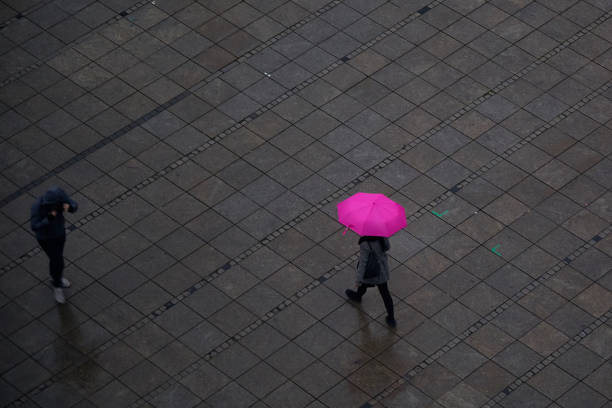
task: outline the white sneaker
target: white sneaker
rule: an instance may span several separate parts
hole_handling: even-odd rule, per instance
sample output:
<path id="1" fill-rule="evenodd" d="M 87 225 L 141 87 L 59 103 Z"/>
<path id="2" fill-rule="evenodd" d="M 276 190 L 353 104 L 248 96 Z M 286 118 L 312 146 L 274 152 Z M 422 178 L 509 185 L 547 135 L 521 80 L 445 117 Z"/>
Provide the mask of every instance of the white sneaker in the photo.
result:
<path id="1" fill-rule="evenodd" d="M 65 304 L 66 301 L 65 298 L 62 288 L 54 288 L 54 296 L 57 303 L 61 304 Z"/>

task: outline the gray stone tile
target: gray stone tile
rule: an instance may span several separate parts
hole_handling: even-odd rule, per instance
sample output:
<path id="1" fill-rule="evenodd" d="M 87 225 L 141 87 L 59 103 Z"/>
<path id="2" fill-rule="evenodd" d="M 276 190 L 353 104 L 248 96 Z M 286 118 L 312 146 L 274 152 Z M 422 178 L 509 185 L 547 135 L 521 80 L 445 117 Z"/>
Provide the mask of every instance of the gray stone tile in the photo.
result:
<path id="1" fill-rule="evenodd" d="M 263 361 L 249 370 L 238 379 L 238 383 L 259 398 L 262 398 L 280 385 L 285 381 L 285 377 L 269 365 L 264 362 Z"/>
<path id="2" fill-rule="evenodd" d="M 460 303 L 455 301 L 451 304 L 436 314 L 433 319 L 438 323 L 455 335 L 459 335 L 479 319 L 478 315 Z"/>
<path id="3" fill-rule="evenodd" d="M 554 230 L 548 235 L 539 241 L 538 245 L 561 260 L 562 259 L 569 255 L 576 249 L 582 245 L 583 241 L 578 238 L 561 227 Z"/>
<path id="4" fill-rule="evenodd" d="M 320 110 L 316 110 L 304 118 L 297 122 L 296 126 L 303 130 L 313 137 L 318 139 L 333 129 L 340 125 L 340 122 Z"/>
<path id="5" fill-rule="evenodd" d="M 431 244 L 452 229 L 449 225 L 430 214 L 428 214 L 409 224 L 406 230 L 424 243 Z"/>
<path id="6" fill-rule="evenodd" d="M 537 206 L 536 209 L 543 215 L 556 223 L 561 224 L 578 212 L 580 208 L 576 203 L 558 194 L 554 194 Z"/>
<path id="7" fill-rule="evenodd" d="M 557 99 L 545 93 L 543 96 L 537 98 L 524 108 L 533 113 L 542 119 L 546 121 L 550 121 L 555 117 L 569 107 Z"/>
<path id="8" fill-rule="evenodd" d="M 585 339 L 584 343 L 590 350 L 595 351 L 598 355 L 603 357 L 609 359 L 610 355 L 610 351 L 606 349 L 606 345 L 612 335 L 612 330 L 608 327 L 602 326 L 596 329 L 589 337 Z"/>
<path id="9" fill-rule="evenodd" d="M 409 304 L 427 316 L 432 316 L 451 302 L 452 298 L 448 296 L 438 288 L 430 284 L 426 284 L 404 300 Z"/>
<path id="10" fill-rule="evenodd" d="M 346 122 L 348 126 L 355 130 L 362 135 L 369 138 L 389 125 L 389 121 L 371 109 L 366 108 Z M 408 107 L 404 106 L 405 107 L 399 107 L 399 111 L 405 110 Z M 399 112 L 395 112 L 396 115 Z"/>
<path id="11" fill-rule="evenodd" d="M 452 115 L 458 111 L 459 111 L 462 106 L 462 104 L 454 98 L 442 91 L 430 99 L 422 105 L 426 110 L 441 120 L 447 119 Z"/>
<path id="12" fill-rule="evenodd" d="M 471 142 L 460 149 L 452 155 L 452 158 L 460 164 L 475 172 L 494 158 L 494 154 L 476 142 Z"/>
<path id="13" fill-rule="evenodd" d="M 498 154 L 502 153 L 517 143 L 520 139 L 514 134 L 503 127 L 499 126 L 495 126 L 484 133 L 476 141 L 488 149 Z"/>
<path id="14" fill-rule="evenodd" d="M 474 86 L 471 87 L 476 88 L 472 93 L 470 100 L 465 100 L 466 103 L 485 93 L 487 88 L 493 88 L 504 81 L 507 78 L 511 76 L 511 72 L 507 70 L 503 66 L 499 65 L 503 63 L 501 54 L 499 57 L 495 58 L 496 62 L 490 61 L 485 63 L 471 72 L 470 77 L 482 84 L 480 91 Z M 509 58 L 512 59 L 512 54 Z"/>
<path id="15" fill-rule="evenodd" d="M 608 159 L 604 159 L 596 165 L 591 168 L 586 174 L 594 180 L 608 188 L 612 184 L 608 181 L 603 177 L 611 166 L 612 166 L 612 162 Z"/>
<path id="16" fill-rule="evenodd" d="M 595 406 L 600 405 L 606 402 L 606 397 L 593 389 L 582 383 L 579 383 L 559 399 L 559 403 L 566 407 L 575 407 L 585 405 L 590 405 Z"/>
<path id="17" fill-rule="evenodd" d="M 174 384 L 167 389 L 162 392 L 153 399 L 152 403 L 157 407 L 170 407 L 176 403 L 185 406 L 193 405 L 199 403 L 200 399 L 192 393 L 185 387 L 180 384 Z"/>
<path id="18" fill-rule="evenodd" d="M 543 356 L 547 356 L 564 344 L 570 339 L 562 333 L 543 321 L 528 333 L 520 339 L 522 342 Z"/>
<path id="19" fill-rule="evenodd" d="M 139 397 L 127 387 L 117 380 L 114 380 L 93 394 L 90 398 L 96 406 L 109 407 L 116 405 L 127 405 L 133 403 Z"/>
<path id="20" fill-rule="evenodd" d="M 221 372 L 205 361 L 198 369 L 181 380 L 181 383 L 200 398 L 205 399 L 223 387 L 231 380 Z M 204 381 L 204 379 L 210 379 L 211 380 Z"/>
<path id="21" fill-rule="evenodd" d="M 431 169 L 427 172 L 428 176 L 444 186 L 444 187 L 451 188 L 470 174 L 470 171 L 466 168 L 457 163 L 451 159 L 446 159 Z"/>
<path id="22" fill-rule="evenodd" d="M 555 400 L 569 389 L 577 381 L 573 377 L 566 373 L 557 366 L 553 364 L 551 364 L 533 377 L 529 382 L 530 385 L 551 399 Z"/>
<path id="23" fill-rule="evenodd" d="M 467 47 L 463 47 L 445 59 L 446 62 L 453 67 L 466 74 L 471 72 L 485 62 L 486 62 L 486 58 L 475 51 Z"/>
<path id="24" fill-rule="evenodd" d="M 527 384 L 523 384 L 507 398 L 504 401 L 503 405 L 506 407 L 518 407 L 528 403 L 535 407 L 541 407 L 548 406 L 550 400 Z"/>
<path id="25" fill-rule="evenodd" d="M 517 110 L 517 107 L 512 103 L 506 99 L 498 95 L 495 95 L 484 102 L 477 107 L 477 111 L 482 114 L 494 121 L 499 122 L 505 119 Z"/>
<path id="26" fill-rule="evenodd" d="M 582 210 L 564 223 L 563 226 L 580 238 L 586 241 L 598 234 L 597 233 L 605 228 L 606 221 L 598 217 L 586 210 Z"/>
<path id="27" fill-rule="evenodd" d="M 512 375 L 496 364 L 492 362 L 488 362 L 475 371 L 465 380 L 467 384 L 489 397 L 492 397 L 502 390 L 512 379 Z"/>
<path id="28" fill-rule="evenodd" d="M 576 335 L 581 330 L 585 328 L 592 321 L 592 317 L 581 309 L 571 303 L 567 303 L 546 319 L 549 323 L 569 337 Z"/>
<path id="29" fill-rule="evenodd" d="M 148 314 L 164 304 L 171 298 L 171 295 L 155 284 L 150 282 L 141 286 L 131 293 L 124 299 L 143 314 Z"/>
<path id="30" fill-rule="evenodd" d="M 166 374 L 150 362 L 145 360 L 141 363 L 133 367 L 120 377 L 121 380 L 139 395 L 146 395 L 161 384 L 168 378 Z"/>

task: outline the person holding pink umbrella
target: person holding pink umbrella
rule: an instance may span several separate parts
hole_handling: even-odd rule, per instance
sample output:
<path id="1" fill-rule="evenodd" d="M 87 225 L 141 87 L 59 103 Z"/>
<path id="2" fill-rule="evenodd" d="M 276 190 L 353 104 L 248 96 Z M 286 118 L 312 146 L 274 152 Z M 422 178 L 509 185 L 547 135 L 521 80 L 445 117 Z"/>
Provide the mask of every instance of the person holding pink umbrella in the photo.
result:
<path id="1" fill-rule="evenodd" d="M 360 253 L 356 271 L 356 282 L 357 290 L 347 289 L 345 293 L 349 299 L 359 303 L 369 287 L 377 286 L 383 300 L 387 312 L 386 321 L 389 326 L 396 327 L 396 323 L 392 298 L 388 288 L 389 274 L 388 258 L 386 253 L 390 248 L 389 237 L 406 226 L 406 220 L 405 211 L 403 207 L 381 194 L 358 193 L 338 204 L 338 216 L 340 222 L 360 235 L 359 243 Z"/>

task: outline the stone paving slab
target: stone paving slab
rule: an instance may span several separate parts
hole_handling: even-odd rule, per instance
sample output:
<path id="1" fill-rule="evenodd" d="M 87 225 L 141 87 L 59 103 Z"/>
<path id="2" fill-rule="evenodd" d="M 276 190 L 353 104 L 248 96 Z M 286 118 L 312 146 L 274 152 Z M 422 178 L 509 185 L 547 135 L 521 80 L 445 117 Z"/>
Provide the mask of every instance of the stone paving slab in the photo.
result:
<path id="1" fill-rule="evenodd" d="M 0 2 L 0 119 L 1 123 L 0 230 L 1 401 L 3 406 L 148 407 L 307 407 L 607 406 L 610 400 L 612 265 L 610 191 L 612 123 L 610 3 L 602 0 L 473 1 L 249 0 L 191 1 L 8 1 Z M 381 299 L 371 293 L 358 308 L 344 300 L 344 289 L 353 282 L 357 237 L 335 222 L 335 204 L 357 191 L 383 192 L 406 207 L 408 227 L 392 238 L 390 286 L 399 323 L 395 331 L 386 327 Z M 69 219 L 65 275 L 71 279 L 67 305 L 58 307 L 51 297 L 44 254 L 35 246 L 25 208 L 50 185 L 60 185 L 80 203 L 79 213 Z"/>

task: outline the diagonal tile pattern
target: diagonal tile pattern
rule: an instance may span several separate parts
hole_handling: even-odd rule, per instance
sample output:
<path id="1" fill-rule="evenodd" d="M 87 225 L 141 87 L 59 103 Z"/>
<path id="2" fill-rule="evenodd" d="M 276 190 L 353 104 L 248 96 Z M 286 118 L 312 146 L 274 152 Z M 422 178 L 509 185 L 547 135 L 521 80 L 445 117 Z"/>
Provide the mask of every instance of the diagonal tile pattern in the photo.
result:
<path id="1" fill-rule="evenodd" d="M 0 379 L 2 406 L 264 407 L 473 406 L 602 406 L 609 400 L 612 276 L 610 191 L 612 123 L 610 5 L 601 0 L 471 1 L 251 0 L 145 2 L 106 0 L 34 1 L 0 3 L 0 78 L 1 164 L 0 313 L 2 324 Z M 382 301 L 370 294 L 358 309 L 344 300 L 344 290 L 353 281 L 356 236 L 341 236 L 334 204 L 356 191 L 383 192 L 406 207 L 409 226 L 392 239 L 392 289 L 399 323 L 395 332 L 385 327 Z M 29 232 L 27 209 L 34 198 L 52 184 L 62 185 L 82 206 L 68 231 L 66 275 L 73 281 L 65 308 L 55 306 L 48 285 L 45 260 Z"/>

